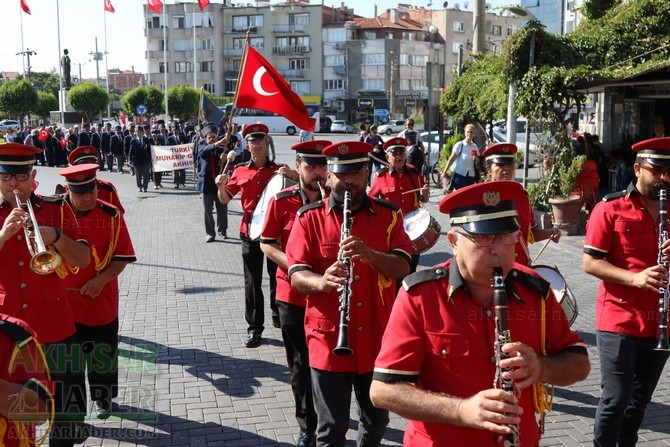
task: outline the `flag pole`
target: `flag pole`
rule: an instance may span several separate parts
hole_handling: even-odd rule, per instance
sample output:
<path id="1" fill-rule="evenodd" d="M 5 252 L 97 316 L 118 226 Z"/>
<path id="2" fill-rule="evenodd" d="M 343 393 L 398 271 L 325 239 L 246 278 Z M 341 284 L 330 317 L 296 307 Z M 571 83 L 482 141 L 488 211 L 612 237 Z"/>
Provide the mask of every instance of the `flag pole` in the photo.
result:
<path id="1" fill-rule="evenodd" d="M 251 28 L 251 24 L 247 31 L 246 35 L 245 42 L 240 69 L 238 73 L 233 100 L 231 111 L 228 120 L 227 128 L 226 133 L 226 137 L 230 136 L 232 130 L 233 118 L 236 107 L 237 99 L 239 91 L 241 77 L 245 69 L 246 65 L 248 50 L 247 50 L 249 43 Z"/>
<path id="2" fill-rule="evenodd" d="M 168 112 L 168 73 L 167 50 L 167 39 L 166 35 L 167 31 L 167 22 L 166 13 L 167 5 L 164 5 L 161 13 L 163 21 L 162 25 L 163 29 L 163 41 L 164 75 L 164 101 L 166 121 L 167 121 L 169 117 Z"/>
<path id="3" fill-rule="evenodd" d="M 196 41 L 196 31 L 195 20 L 196 12 L 195 14 L 197 0 L 195 0 L 193 4 L 192 20 L 193 34 L 193 47 L 194 45 L 193 52 L 193 88 L 197 88 L 197 58 L 196 54 L 197 50 Z"/>
<path id="4" fill-rule="evenodd" d="M 22 19 L 23 13 L 23 11 L 20 4 L 19 7 L 20 24 L 21 36 L 21 46 L 22 50 L 21 53 L 22 57 L 23 75 L 25 79 L 26 77 L 26 55 L 24 43 L 23 23 Z"/>
<path id="5" fill-rule="evenodd" d="M 63 68 L 60 60 L 58 61 L 59 73 L 59 103 L 60 121 L 60 125 L 63 126 L 65 125 L 64 118 L 64 108 L 65 96 L 63 92 L 63 83 L 62 72 Z M 61 51 L 60 30 L 59 5 L 59 0 L 56 0 L 57 30 L 58 53 L 60 58 Z"/>
<path id="6" fill-rule="evenodd" d="M 105 41 L 104 45 L 105 65 L 106 87 L 106 91 L 109 97 L 110 92 L 109 79 L 108 61 L 107 42 L 107 30 L 106 21 L 107 11 L 104 9 L 105 5 L 103 2 L 104 33 L 104 39 Z M 108 101 L 107 114 L 108 121 L 111 117 L 111 101 Z"/>

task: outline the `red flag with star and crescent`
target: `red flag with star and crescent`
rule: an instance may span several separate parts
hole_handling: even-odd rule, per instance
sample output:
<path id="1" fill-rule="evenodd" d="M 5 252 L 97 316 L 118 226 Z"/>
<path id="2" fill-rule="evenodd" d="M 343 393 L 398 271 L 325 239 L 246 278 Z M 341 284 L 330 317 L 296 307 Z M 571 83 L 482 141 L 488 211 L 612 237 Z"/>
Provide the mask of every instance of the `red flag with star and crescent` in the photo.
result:
<path id="1" fill-rule="evenodd" d="M 147 4 L 147 8 L 153 11 L 158 14 L 162 13 L 161 12 L 162 7 L 164 6 L 161 0 L 148 0 Z"/>
<path id="2" fill-rule="evenodd" d="M 115 10 L 113 6 L 112 5 L 111 0 L 104 0 L 104 10 L 111 13 L 115 13 Z"/>
<path id="3" fill-rule="evenodd" d="M 314 131 L 316 120 L 308 115 L 307 109 L 300 97 L 292 90 L 289 85 L 270 63 L 261 56 L 254 48 L 247 46 L 245 58 L 236 95 L 235 108 L 252 108 L 276 113 L 286 118 L 302 130 Z"/>
<path id="4" fill-rule="evenodd" d="M 210 4 L 210 1 L 208 0 L 198 0 L 199 9 L 202 11 Z"/>
<path id="5" fill-rule="evenodd" d="M 20 6 L 22 10 L 26 13 L 30 15 L 31 13 L 29 6 L 27 4 L 26 0 L 20 0 Z"/>

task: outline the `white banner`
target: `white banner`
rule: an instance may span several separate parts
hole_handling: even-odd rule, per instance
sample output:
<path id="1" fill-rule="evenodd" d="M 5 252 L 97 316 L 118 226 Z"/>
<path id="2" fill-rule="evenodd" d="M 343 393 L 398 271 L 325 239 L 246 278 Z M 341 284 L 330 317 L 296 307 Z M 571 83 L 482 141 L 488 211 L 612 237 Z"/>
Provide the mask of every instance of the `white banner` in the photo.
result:
<path id="1" fill-rule="evenodd" d="M 192 168 L 194 164 L 193 159 L 192 144 L 182 144 L 178 145 L 170 146 L 151 145 L 152 155 L 152 163 L 154 172 L 160 172 L 171 171 L 179 169 L 187 169 Z"/>

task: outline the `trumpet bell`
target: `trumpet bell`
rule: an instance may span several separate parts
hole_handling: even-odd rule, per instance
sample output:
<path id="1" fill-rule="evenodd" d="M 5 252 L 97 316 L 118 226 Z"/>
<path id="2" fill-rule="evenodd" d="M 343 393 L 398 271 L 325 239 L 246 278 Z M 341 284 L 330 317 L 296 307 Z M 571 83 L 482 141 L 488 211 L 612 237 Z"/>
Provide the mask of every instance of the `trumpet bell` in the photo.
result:
<path id="1" fill-rule="evenodd" d="M 31 270 L 38 275 L 44 275 L 52 273 L 61 265 L 61 258 L 58 253 L 51 251 L 42 251 L 32 256 L 30 263 Z"/>

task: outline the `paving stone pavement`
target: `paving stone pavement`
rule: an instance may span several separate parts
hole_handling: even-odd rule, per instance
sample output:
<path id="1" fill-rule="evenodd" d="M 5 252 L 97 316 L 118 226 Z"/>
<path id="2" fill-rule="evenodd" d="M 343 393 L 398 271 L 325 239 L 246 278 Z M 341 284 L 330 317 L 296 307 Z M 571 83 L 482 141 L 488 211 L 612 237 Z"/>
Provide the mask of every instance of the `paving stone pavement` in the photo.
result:
<path id="1" fill-rule="evenodd" d="M 139 260 L 128 266 L 120 278 L 121 301 L 120 316 L 120 396 L 113 416 L 104 422 L 90 416 L 91 435 L 84 446 L 142 445 L 147 446 L 295 446 L 298 432 L 293 413 L 288 371 L 279 330 L 272 326 L 267 310 L 263 345 L 254 349 L 244 349 L 242 342 L 246 329 L 243 313 L 243 278 L 240 260 L 240 241 L 236 230 L 241 214 L 237 198 L 229 206 L 229 239 L 205 244 L 201 202 L 190 181 L 186 189 L 172 190 L 169 177 L 162 182 L 167 187 L 157 192 L 137 193 L 133 177 L 103 172 L 100 177 L 112 179 L 119 188 L 126 208 L 126 218 Z M 599 394 L 599 367 L 594 334 L 594 298 L 598 282 L 581 270 L 581 248 L 584 236 L 564 236 L 559 244 L 550 244 L 536 263 L 558 266 L 579 304 L 579 315 L 574 325 L 588 343 L 593 369 L 587 380 L 570 387 L 557 389 L 553 412 L 548 414 L 542 446 L 591 446 L 592 423 Z M 640 445 L 653 446 L 670 445 L 669 377 L 666 370 L 649 407 L 640 435 Z M 445 236 L 421 259 L 420 269 L 442 261 L 451 254 Z M 401 446 L 405 421 L 393 415 L 383 446 Z M 442 190 L 434 190 L 427 208 L 442 226 L 442 234 L 448 229 L 447 219 L 435 209 Z M 353 407 L 347 446 L 355 445 L 356 414 Z M 535 244 L 530 251 L 535 255 L 542 244 Z"/>

